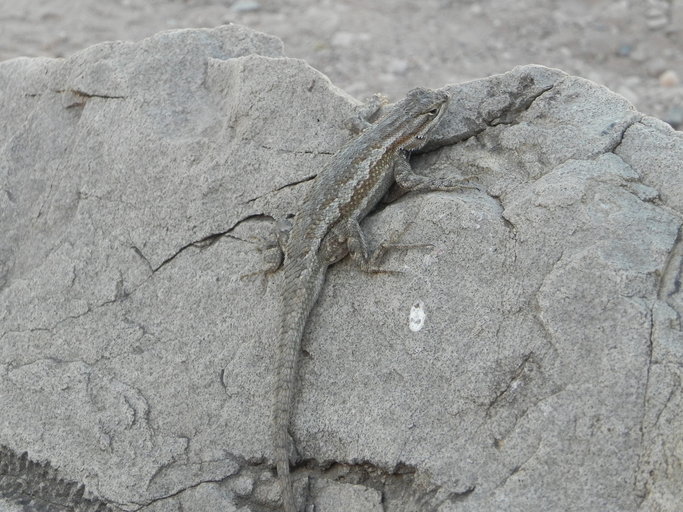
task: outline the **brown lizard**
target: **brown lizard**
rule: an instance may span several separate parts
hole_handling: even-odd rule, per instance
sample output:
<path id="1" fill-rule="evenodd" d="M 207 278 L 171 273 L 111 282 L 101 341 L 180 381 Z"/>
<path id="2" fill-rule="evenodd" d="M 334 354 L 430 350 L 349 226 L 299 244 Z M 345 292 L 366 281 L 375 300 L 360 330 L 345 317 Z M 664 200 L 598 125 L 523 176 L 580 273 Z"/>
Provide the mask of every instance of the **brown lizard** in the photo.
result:
<path id="1" fill-rule="evenodd" d="M 317 299 L 324 281 L 327 267 L 350 255 L 364 271 L 374 272 L 388 244 L 382 244 L 371 255 L 359 224 L 396 182 L 404 190 L 418 191 L 469 188 L 461 182 L 451 179 L 433 179 L 413 173 L 408 160 L 410 152 L 422 148 L 427 141 L 426 135 L 440 120 L 447 107 L 448 95 L 443 91 L 418 88 L 409 92 L 406 98 L 395 104 L 387 115 L 369 127 L 337 153 L 329 165 L 318 174 L 297 215 L 284 247 L 284 275 L 283 304 L 280 324 L 274 414 L 274 445 L 278 476 L 281 481 L 282 503 L 285 512 L 297 512 L 290 474 L 289 457 L 291 442 L 289 432 L 301 341 L 306 322 Z"/>

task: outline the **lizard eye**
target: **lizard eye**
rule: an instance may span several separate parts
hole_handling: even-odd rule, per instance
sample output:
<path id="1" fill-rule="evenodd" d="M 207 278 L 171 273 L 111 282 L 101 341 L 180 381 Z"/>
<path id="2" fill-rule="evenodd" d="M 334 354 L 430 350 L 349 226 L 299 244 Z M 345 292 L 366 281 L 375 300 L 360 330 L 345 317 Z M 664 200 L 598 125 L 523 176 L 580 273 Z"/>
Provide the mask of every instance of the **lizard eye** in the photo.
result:
<path id="1" fill-rule="evenodd" d="M 428 112 L 429 115 L 436 115 L 438 113 L 438 109 L 436 108 L 433 109 Z"/>

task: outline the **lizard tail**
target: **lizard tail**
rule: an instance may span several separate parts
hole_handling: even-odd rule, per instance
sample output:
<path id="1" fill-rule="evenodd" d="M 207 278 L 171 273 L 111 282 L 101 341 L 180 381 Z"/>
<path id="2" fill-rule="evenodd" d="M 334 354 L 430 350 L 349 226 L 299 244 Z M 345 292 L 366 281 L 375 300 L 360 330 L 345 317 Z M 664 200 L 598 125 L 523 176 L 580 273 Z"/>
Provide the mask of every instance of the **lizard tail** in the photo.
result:
<path id="1" fill-rule="evenodd" d="M 301 268 L 295 265 L 285 271 L 284 302 L 279 337 L 277 373 L 276 377 L 273 431 L 274 452 L 278 475 L 281 485 L 282 502 L 284 512 L 297 512 L 290 473 L 289 458 L 291 443 L 289 429 L 296 386 L 301 341 L 308 317 L 320 291 L 324 278 L 326 266 L 321 264 L 316 259 Z"/>
<path id="2" fill-rule="evenodd" d="M 282 504 L 284 512 L 297 512 L 295 502 L 289 463 L 290 444 L 291 444 L 288 428 L 290 419 L 290 406 L 293 396 L 293 392 L 288 389 L 281 388 L 292 388 L 293 386 L 286 386 L 279 385 L 276 394 L 274 433 L 274 452 L 276 463 L 278 477 L 280 481 Z M 283 379 L 282 373 L 283 369 L 279 369 L 279 380 Z"/>
<path id="3" fill-rule="evenodd" d="M 289 462 L 292 442 L 289 432 L 296 380 L 298 357 L 300 349 L 300 339 L 303 332 L 303 324 L 295 318 L 302 315 L 302 311 L 285 311 L 280 334 L 279 360 L 277 369 L 274 416 L 274 448 L 277 471 L 281 487 L 282 504 L 284 512 L 297 512 L 293 491 Z M 285 310 L 289 309 L 285 304 Z"/>
<path id="4" fill-rule="evenodd" d="M 289 463 L 287 459 L 283 460 L 278 458 L 277 465 L 277 469 L 278 477 L 280 481 L 282 502 L 284 512 L 297 512 L 295 502 L 291 478 L 289 467 Z"/>

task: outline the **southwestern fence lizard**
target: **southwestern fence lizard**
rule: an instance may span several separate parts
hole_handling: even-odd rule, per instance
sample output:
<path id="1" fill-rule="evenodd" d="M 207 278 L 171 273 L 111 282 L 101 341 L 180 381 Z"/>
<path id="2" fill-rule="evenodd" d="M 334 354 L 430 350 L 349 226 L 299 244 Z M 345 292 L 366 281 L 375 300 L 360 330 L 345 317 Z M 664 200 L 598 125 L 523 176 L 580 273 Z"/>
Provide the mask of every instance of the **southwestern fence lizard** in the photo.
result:
<path id="1" fill-rule="evenodd" d="M 395 104 L 387 115 L 369 127 L 337 153 L 329 165 L 318 174 L 297 215 L 284 247 L 284 277 L 283 302 L 279 337 L 274 416 L 274 445 L 278 476 L 281 482 L 282 504 L 285 512 L 297 512 L 290 474 L 289 459 L 291 444 L 289 431 L 300 349 L 305 325 L 323 284 L 327 267 L 350 255 L 364 271 L 377 271 L 377 265 L 388 246 L 382 243 L 371 255 L 359 224 L 396 182 L 401 189 L 414 191 L 451 190 L 470 187 L 455 179 L 433 179 L 413 173 L 409 163 L 409 152 L 422 148 L 427 141 L 426 135 L 439 122 L 447 107 L 448 95 L 442 91 L 418 88 L 409 92 L 406 98 Z"/>

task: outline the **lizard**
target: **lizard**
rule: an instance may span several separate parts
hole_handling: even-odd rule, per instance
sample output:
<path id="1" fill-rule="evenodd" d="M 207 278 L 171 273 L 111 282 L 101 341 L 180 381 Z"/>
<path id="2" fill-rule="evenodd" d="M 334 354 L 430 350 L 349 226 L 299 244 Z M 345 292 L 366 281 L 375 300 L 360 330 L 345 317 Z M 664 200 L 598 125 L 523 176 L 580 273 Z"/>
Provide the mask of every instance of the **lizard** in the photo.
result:
<path id="1" fill-rule="evenodd" d="M 377 272 L 379 262 L 388 246 L 383 242 L 370 254 L 360 223 L 395 184 L 407 191 L 452 190 L 471 187 L 458 180 L 431 178 L 414 173 L 409 162 L 410 153 L 423 147 L 428 140 L 427 135 L 439 122 L 447 108 L 449 97 L 445 91 L 417 88 L 412 90 L 375 124 L 370 125 L 340 150 L 315 178 L 295 218 L 288 237 L 283 244 L 283 276 L 282 305 L 277 352 L 275 399 L 273 418 L 273 444 L 278 477 L 280 481 L 282 505 L 285 512 L 297 512 L 290 472 L 289 454 L 292 443 L 289 429 L 296 386 L 299 355 L 304 329 L 324 283 L 327 268 L 348 255 L 366 272 Z"/>

